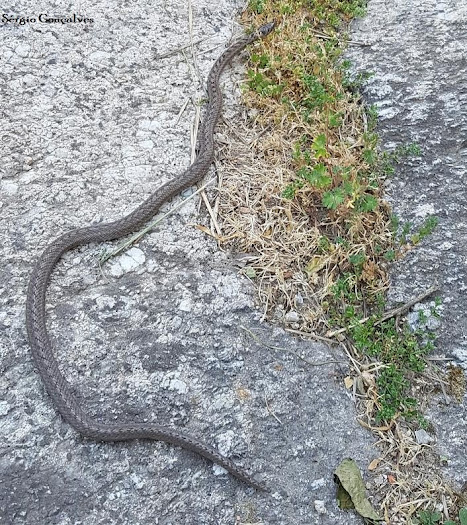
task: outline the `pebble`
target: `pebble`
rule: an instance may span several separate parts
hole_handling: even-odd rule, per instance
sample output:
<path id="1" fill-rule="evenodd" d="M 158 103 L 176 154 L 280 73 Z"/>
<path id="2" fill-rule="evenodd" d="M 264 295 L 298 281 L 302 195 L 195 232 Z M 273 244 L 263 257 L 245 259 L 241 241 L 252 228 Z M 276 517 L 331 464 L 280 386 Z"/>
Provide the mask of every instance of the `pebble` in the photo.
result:
<path id="1" fill-rule="evenodd" d="M 118 277 L 130 271 L 134 270 L 140 266 L 144 263 L 146 259 L 144 253 L 138 248 L 132 248 L 119 257 L 112 265 L 110 269 L 111 275 Z"/>
<path id="2" fill-rule="evenodd" d="M 322 515 L 327 514 L 327 510 L 325 506 L 325 502 L 322 500 L 314 500 L 314 505 L 315 509 L 318 513 Z"/>
<path id="3" fill-rule="evenodd" d="M 299 322 L 300 318 L 299 314 L 297 312 L 293 311 L 289 311 L 285 316 L 285 321 L 288 323 L 294 323 Z"/>
<path id="4" fill-rule="evenodd" d="M 0 416 L 6 415 L 10 411 L 10 407 L 11 408 L 9 403 L 5 401 L 0 401 Z"/>
<path id="5" fill-rule="evenodd" d="M 415 435 L 417 443 L 421 445 L 426 445 L 434 443 L 434 438 L 428 434 L 425 430 L 421 429 L 420 429 L 416 431 L 415 430 Z"/>

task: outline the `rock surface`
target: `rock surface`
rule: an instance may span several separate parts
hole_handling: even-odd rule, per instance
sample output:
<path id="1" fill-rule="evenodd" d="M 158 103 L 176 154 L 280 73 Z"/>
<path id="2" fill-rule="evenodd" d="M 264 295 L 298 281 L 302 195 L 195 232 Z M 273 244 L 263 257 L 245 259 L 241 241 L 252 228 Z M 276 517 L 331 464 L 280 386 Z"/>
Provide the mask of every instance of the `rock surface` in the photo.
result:
<path id="1" fill-rule="evenodd" d="M 366 102 L 377 106 L 380 117 L 378 130 L 382 137 L 382 147 L 387 150 L 409 143 L 418 143 L 422 150 L 422 158 L 402 161 L 392 179 L 388 181 L 388 195 L 394 210 L 403 222 L 410 221 L 417 229 L 429 215 L 436 215 L 440 222 L 434 232 L 394 267 L 389 298 L 393 302 L 404 302 L 428 288 L 435 282 L 439 284 L 442 303 L 440 328 L 433 326 L 438 334 L 437 353 L 449 357 L 467 371 L 467 213 L 466 209 L 467 193 L 467 60 L 465 51 L 467 47 L 467 4 L 462 0 L 370 0 L 366 18 L 354 22 L 351 39 L 372 44 L 368 46 L 352 46 L 347 55 L 353 62 L 356 70 L 374 73 L 363 89 Z M 465 397 L 463 404 L 446 406 L 443 398 L 435 400 L 428 414 L 437 431 L 439 451 L 448 459 L 447 476 L 461 484 L 467 480 L 467 401 Z"/>
<path id="2" fill-rule="evenodd" d="M 273 491 L 269 494 L 256 493 L 198 456 L 162 442 L 97 443 L 81 438 L 56 412 L 35 369 L 28 348 L 24 323 L 25 293 L 33 262 L 47 243 L 62 232 L 91 222 L 113 220 L 130 211 L 162 182 L 178 175 L 189 165 L 190 132 L 197 105 L 191 102 L 204 96 L 203 86 L 210 67 L 239 27 L 231 21 L 244 2 L 193 0 L 193 32 L 195 59 L 189 47 L 166 58 L 154 59 L 188 44 L 189 20 L 187 4 L 169 0 L 158 7 L 143 1 L 120 3 L 109 0 L 82 4 L 83 14 L 96 20 L 93 24 L 1 24 L 1 76 L 1 198 L 2 264 L 0 270 L 0 524 L 93 525 L 218 524 L 355 524 L 359 519 L 336 508 L 332 471 L 344 457 L 353 457 L 364 471 L 377 452 L 372 448 L 372 438 L 356 422 L 353 402 L 342 386 L 347 365 L 310 367 L 285 351 L 274 352 L 253 340 L 243 326 L 268 343 L 306 355 L 310 360 L 345 359 L 323 346 L 293 339 L 283 331 L 259 322 L 261 314 L 253 308 L 252 292 L 211 240 L 191 225 L 205 220 L 194 198 L 167 219 L 134 248 L 99 268 L 98 255 L 115 244 L 85 246 L 65 255 L 54 273 L 48 295 L 49 328 L 60 366 L 86 410 L 101 421 L 157 421 L 204 439 L 263 479 Z M 224 77 L 229 90 L 227 111 L 235 106 L 235 78 L 239 78 L 241 59 Z M 19 15 L 30 16 L 37 11 L 34 2 L 22 1 Z M 49 12 L 67 14 L 59 4 L 50 6 Z"/>

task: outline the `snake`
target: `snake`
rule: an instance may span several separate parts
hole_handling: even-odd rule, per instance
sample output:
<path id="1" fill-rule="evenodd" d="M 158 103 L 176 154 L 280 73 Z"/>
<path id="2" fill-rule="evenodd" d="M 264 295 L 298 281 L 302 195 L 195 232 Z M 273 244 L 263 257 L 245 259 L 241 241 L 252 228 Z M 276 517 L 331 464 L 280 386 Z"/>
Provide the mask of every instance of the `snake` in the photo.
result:
<path id="1" fill-rule="evenodd" d="M 198 153 L 194 161 L 180 176 L 168 181 L 157 189 L 133 211 L 122 218 L 111 222 L 93 224 L 66 232 L 48 244 L 34 265 L 29 282 L 26 301 L 26 326 L 30 349 L 38 372 L 55 407 L 65 421 L 84 437 L 97 441 L 114 442 L 141 439 L 160 440 L 187 449 L 221 466 L 242 482 L 258 490 L 266 490 L 264 484 L 256 481 L 250 473 L 236 464 L 213 447 L 178 430 L 152 422 L 124 422 L 110 423 L 97 420 L 83 410 L 71 386 L 60 370 L 48 332 L 46 322 L 46 294 L 51 275 L 57 263 L 66 252 L 82 245 L 114 240 L 140 229 L 155 215 L 163 204 L 187 188 L 196 184 L 205 176 L 214 159 L 214 131 L 222 109 L 222 93 L 220 87 L 220 75 L 232 59 L 251 43 L 268 35 L 274 29 L 275 23 L 270 22 L 239 38 L 224 51 L 212 66 L 207 79 L 207 103 L 204 117 L 199 128 Z"/>

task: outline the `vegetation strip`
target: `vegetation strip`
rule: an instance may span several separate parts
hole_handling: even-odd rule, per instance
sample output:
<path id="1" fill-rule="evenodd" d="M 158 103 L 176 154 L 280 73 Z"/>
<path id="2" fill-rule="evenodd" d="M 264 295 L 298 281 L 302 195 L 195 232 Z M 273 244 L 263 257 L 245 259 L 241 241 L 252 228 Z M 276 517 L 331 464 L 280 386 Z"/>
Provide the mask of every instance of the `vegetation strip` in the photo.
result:
<path id="1" fill-rule="evenodd" d="M 433 348 L 434 334 L 425 329 L 414 333 L 401 318 L 408 306 L 385 313 L 385 293 L 388 287 L 388 266 L 418 244 L 436 228 L 437 217 L 429 217 L 417 231 L 409 224 L 400 224 L 383 198 L 383 184 L 405 157 L 422 155 L 416 144 L 401 145 L 392 152 L 381 152 L 376 132 L 377 110 L 362 106 L 358 89 L 369 75 L 350 76 L 350 63 L 342 57 L 348 37 L 344 27 L 353 17 L 364 15 L 364 2 L 360 0 L 251 0 L 242 20 L 250 29 L 274 19 L 278 26 L 272 38 L 251 47 L 243 97 L 257 123 L 227 136 L 242 136 L 223 147 L 223 179 L 216 204 L 221 219 L 219 241 L 251 256 L 242 273 L 255 283 L 264 317 L 286 324 L 289 330 L 324 338 L 334 335 L 345 347 L 354 369 L 345 382 L 360 402 L 359 421 L 378 436 L 382 454 L 368 468 L 384 477 L 374 497 L 388 523 L 407 523 L 423 509 L 434 509 L 441 504 L 445 519 L 455 519 L 462 500 L 438 474 L 439 459 L 427 444 L 417 442 L 415 431 L 430 428 L 421 411 L 426 396 L 438 386 L 445 389 L 446 381 L 426 358 Z M 442 305 L 438 297 L 428 307 L 430 317 L 437 318 Z M 420 325 L 427 326 L 425 310 L 419 310 Z"/>

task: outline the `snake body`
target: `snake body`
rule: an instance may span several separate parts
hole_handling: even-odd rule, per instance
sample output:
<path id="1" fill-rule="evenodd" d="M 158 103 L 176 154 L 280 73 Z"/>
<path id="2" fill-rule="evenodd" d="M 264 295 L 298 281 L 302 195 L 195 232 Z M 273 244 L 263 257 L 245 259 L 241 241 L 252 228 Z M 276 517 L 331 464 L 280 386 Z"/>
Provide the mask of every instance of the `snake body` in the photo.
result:
<path id="1" fill-rule="evenodd" d="M 84 244 L 113 240 L 133 232 L 149 221 L 164 203 L 185 189 L 200 181 L 206 174 L 214 158 L 214 130 L 220 114 L 222 105 L 222 96 L 219 84 L 220 75 L 228 63 L 249 44 L 269 34 L 275 26 L 273 22 L 260 27 L 257 31 L 234 42 L 215 62 L 208 76 L 207 84 L 208 102 L 204 119 L 200 128 L 197 158 L 189 168 L 178 178 L 168 181 L 152 194 L 132 212 L 117 221 L 87 226 L 64 233 L 49 244 L 38 259 L 32 272 L 28 288 L 26 307 L 26 325 L 31 351 L 38 370 L 49 394 L 62 417 L 82 435 L 95 440 L 112 442 L 144 438 L 165 441 L 192 451 L 223 467 L 237 478 L 257 489 L 265 489 L 262 485 L 254 480 L 247 472 L 225 457 L 212 447 L 179 431 L 154 423 L 103 423 L 95 420 L 82 409 L 69 384 L 60 370 L 47 332 L 45 306 L 46 294 L 50 277 L 56 264 L 65 252 Z"/>

